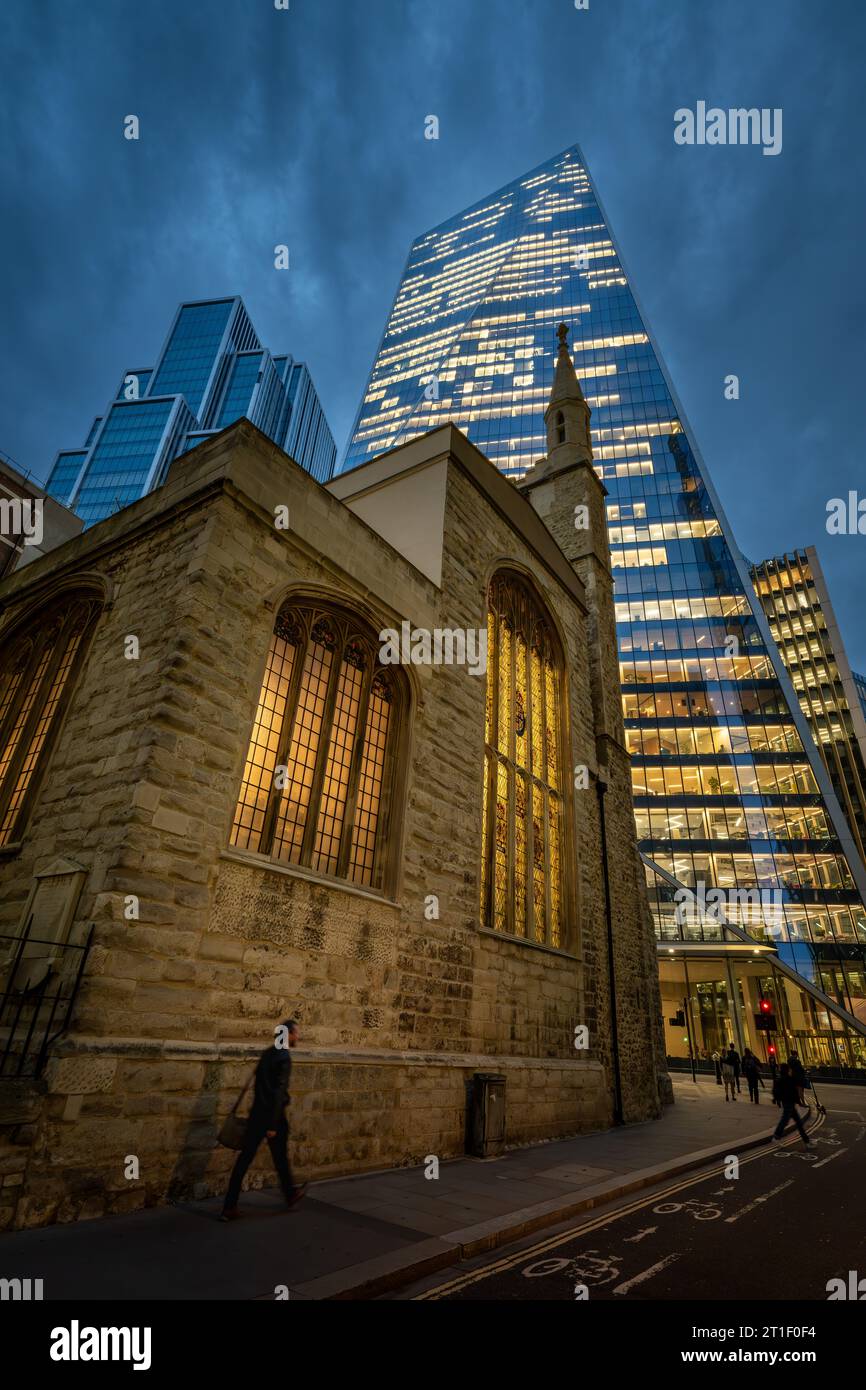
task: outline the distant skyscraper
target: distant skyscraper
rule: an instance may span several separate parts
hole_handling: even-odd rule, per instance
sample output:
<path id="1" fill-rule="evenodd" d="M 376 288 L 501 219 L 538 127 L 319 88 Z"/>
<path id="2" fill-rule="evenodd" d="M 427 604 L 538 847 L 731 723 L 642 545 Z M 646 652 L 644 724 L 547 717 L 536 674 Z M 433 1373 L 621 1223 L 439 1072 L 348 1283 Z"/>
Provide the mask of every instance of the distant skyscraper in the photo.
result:
<path id="1" fill-rule="evenodd" d="M 331 478 L 337 453 L 307 367 L 286 355 L 273 357 L 262 345 L 239 297 L 180 304 L 154 368 L 129 368 L 102 416 L 96 418 L 82 447 L 58 453 L 45 488 L 91 525 L 159 486 L 175 458 L 244 415 L 322 483 Z"/>
<path id="2" fill-rule="evenodd" d="M 632 755 L 636 818 L 656 921 L 668 1052 L 673 1065 L 734 1039 L 768 1059 L 773 1048 L 796 1046 L 811 1064 L 866 1066 L 866 872 L 715 491 L 633 290 L 579 148 L 573 146 L 413 242 L 340 472 L 450 419 L 509 477 L 518 481 L 545 450 L 543 415 L 554 375 L 556 324 L 571 324 L 575 367 L 591 408 L 595 462 L 606 487 L 627 742 Z M 772 1030 L 758 1025 L 761 1001 L 771 1001 Z M 699 907 L 709 892 L 719 894 L 709 915 Z M 685 905 L 683 886 L 698 900 Z"/>
<path id="3" fill-rule="evenodd" d="M 773 634 L 805 714 L 862 857 L 866 860 L 866 724 L 856 679 L 850 667 L 821 565 L 814 546 L 767 560 L 753 566 L 752 577 Z"/>

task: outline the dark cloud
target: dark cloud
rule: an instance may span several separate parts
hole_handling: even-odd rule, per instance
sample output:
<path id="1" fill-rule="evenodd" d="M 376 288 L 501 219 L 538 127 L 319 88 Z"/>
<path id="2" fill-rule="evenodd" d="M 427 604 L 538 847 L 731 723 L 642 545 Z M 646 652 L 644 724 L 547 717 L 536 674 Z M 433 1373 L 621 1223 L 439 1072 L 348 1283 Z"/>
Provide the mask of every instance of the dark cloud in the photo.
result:
<path id="1" fill-rule="evenodd" d="M 0 448 L 43 477 L 57 448 L 76 445 L 125 367 L 152 361 L 179 299 L 239 292 L 267 344 L 308 360 L 340 446 L 345 441 L 411 238 L 576 140 L 581 143 L 641 299 L 744 551 L 754 557 L 817 542 L 854 663 L 866 668 L 866 627 L 860 595 L 865 539 L 826 536 L 826 498 L 866 486 L 861 458 L 864 192 L 858 166 L 866 132 L 860 89 L 866 9 L 856 0 L 821 7 L 810 0 L 593 0 L 583 13 L 569 0 L 293 0 L 285 13 L 268 0 L 40 0 L 6 0 L 0 13 L 0 143 L 6 198 L 2 222 L 3 364 L 0 374 Z M 687 148 L 673 143 L 673 111 L 702 99 L 721 106 L 782 107 L 785 147 L 775 159 L 754 148 Z M 123 140 L 122 119 L 133 112 L 142 120 L 139 142 Z M 290 245 L 292 271 L 273 271 L 273 246 Z M 740 375 L 741 400 L 724 401 L 723 377 Z M 422 139 L 427 114 L 440 118 L 440 141 Z"/>

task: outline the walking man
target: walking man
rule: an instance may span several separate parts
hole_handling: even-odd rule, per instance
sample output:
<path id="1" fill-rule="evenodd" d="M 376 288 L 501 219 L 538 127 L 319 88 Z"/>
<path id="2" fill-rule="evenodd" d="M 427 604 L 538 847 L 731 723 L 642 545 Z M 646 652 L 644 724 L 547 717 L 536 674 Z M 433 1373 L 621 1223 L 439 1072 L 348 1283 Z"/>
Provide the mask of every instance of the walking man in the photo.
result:
<path id="1" fill-rule="evenodd" d="M 288 1158 L 289 1125 L 284 1112 L 288 1103 L 291 1068 L 290 1049 L 297 1045 L 299 1034 L 297 1022 L 292 1018 L 275 1028 L 275 1043 L 262 1053 L 255 1072 L 254 1097 L 246 1127 L 245 1138 L 231 1173 L 220 1220 L 231 1221 L 239 1217 L 238 1202 L 243 1179 L 263 1140 L 267 1140 L 286 1203 L 290 1210 L 303 1197 L 307 1185 L 295 1186 Z"/>
<path id="2" fill-rule="evenodd" d="M 772 1137 L 775 1142 L 783 1137 L 788 1123 L 792 1118 L 805 1146 L 811 1148 L 811 1142 L 806 1133 L 796 1107 L 799 1091 L 796 1079 L 789 1064 L 782 1064 L 773 1089 L 773 1099 L 781 1108 L 782 1114 Z"/>
<path id="3" fill-rule="evenodd" d="M 797 1053 L 793 1051 L 788 1058 L 788 1065 L 798 1088 L 798 1105 L 806 1107 L 807 1103 L 805 1099 L 806 1073 Z"/>
<path id="4" fill-rule="evenodd" d="M 729 1054 L 725 1054 L 722 1058 L 721 1063 L 721 1071 L 725 1092 L 725 1099 L 726 1103 L 730 1100 L 736 1102 L 736 1096 L 735 1092 L 736 1080 L 734 1066 Z"/>
<path id="5" fill-rule="evenodd" d="M 734 1070 L 735 1081 L 737 1093 L 740 1092 L 741 1061 L 740 1056 L 735 1047 L 732 1040 L 729 1045 L 729 1049 L 726 1057 L 730 1062 Z"/>
<path id="6" fill-rule="evenodd" d="M 747 1047 L 743 1053 L 742 1065 L 742 1072 L 747 1081 L 750 1101 L 759 1104 L 759 1086 L 763 1086 L 758 1059 Z"/>

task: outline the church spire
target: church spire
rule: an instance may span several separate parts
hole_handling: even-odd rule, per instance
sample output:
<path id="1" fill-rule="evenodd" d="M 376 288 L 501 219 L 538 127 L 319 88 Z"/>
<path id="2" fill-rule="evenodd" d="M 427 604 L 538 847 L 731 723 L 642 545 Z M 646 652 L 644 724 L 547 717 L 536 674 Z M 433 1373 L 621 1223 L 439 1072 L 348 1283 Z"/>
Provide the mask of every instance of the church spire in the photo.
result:
<path id="1" fill-rule="evenodd" d="M 569 452 L 574 456 L 575 450 L 584 457 L 592 459 L 592 451 L 589 422 L 591 411 L 585 399 L 568 350 L 568 326 L 561 322 L 557 330 L 559 346 L 553 386 L 544 417 L 546 426 L 548 453 L 548 460 L 555 466 L 560 460 L 553 457 L 556 450 L 563 446 L 571 446 Z"/>

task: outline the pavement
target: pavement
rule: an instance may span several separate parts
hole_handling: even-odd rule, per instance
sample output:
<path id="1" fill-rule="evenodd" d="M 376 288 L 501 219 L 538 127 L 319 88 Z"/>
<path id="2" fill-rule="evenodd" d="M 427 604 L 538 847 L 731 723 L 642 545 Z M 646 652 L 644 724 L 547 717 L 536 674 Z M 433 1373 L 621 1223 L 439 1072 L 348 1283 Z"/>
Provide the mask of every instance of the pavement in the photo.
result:
<path id="1" fill-rule="evenodd" d="M 304 1200 L 287 1214 L 274 1190 L 242 1195 L 243 1219 L 225 1226 L 217 1221 L 219 1201 L 191 1201 L 98 1220 L 8 1233 L 0 1237 L 0 1277 L 42 1278 L 45 1300 L 216 1300 L 373 1298 L 632 1193 L 638 1192 L 732 1152 L 740 1153 L 765 1143 L 779 1116 L 766 1091 L 759 1107 L 749 1103 L 745 1089 L 737 1103 L 725 1103 L 720 1087 L 708 1079 L 674 1078 L 675 1103 L 659 1120 L 566 1140 L 516 1148 L 495 1159 L 460 1158 L 440 1164 L 438 1178 L 426 1178 L 423 1165 L 312 1183 Z"/>

